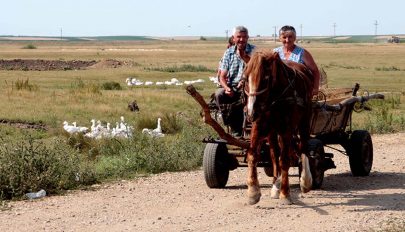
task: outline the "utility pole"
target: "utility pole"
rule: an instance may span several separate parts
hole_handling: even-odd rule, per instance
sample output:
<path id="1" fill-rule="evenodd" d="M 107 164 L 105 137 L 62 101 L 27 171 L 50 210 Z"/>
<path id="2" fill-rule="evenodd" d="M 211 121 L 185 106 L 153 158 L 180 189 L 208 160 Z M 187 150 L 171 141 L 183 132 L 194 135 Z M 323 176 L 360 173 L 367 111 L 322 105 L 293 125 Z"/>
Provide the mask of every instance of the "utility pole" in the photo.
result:
<path id="1" fill-rule="evenodd" d="M 276 28 L 278 27 L 274 26 L 274 43 L 276 43 L 276 39 L 277 35 Z"/>
<path id="2" fill-rule="evenodd" d="M 336 23 L 333 23 L 333 36 L 336 37 L 336 27 L 337 27 Z"/>
<path id="3" fill-rule="evenodd" d="M 62 28 L 60 28 L 60 39 L 61 41 L 63 37 L 62 36 Z"/>
<path id="4" fill-rule="evenodd" d="M 228 34 L 229 30 L 225 30 L 226 38 L 227 41 L 228 39 Z"/>
<path id="5" fill-rule="evenodd" d="M 377 42 L 377 31 L 378 23 L 376 19 L 374 24 L 375 26 L 375 42 Z"/>

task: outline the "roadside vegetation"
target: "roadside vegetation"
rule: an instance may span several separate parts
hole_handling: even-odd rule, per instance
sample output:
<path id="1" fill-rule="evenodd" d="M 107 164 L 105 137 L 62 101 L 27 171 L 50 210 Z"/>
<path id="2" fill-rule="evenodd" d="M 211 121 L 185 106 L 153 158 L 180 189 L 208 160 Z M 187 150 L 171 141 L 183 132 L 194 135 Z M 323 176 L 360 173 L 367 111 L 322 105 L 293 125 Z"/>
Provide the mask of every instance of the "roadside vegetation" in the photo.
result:
<path id="1" fill-rule="evenodd" d="M 210 41 L 202 40 L 185 42 L 145 40 L 120 43 L 107 41 L 95 43 L 85 42 L 37 42 L 41 49 L 21 52 L 21 43 L 0 43 L 0 49 L 3 59 L 95 60 L 114 59 L 134 64 L 116 68 L 96 68 L 84 70 L 46 71 L 28 71 L 0 70 L 0 121 L 0 187 L 0 199 L 21 199 L 25 193 L 44 189 L 50 194 L 57 194 L 69 189 L 79 188 L 109 180 L 125 179 L 162 172 L 192 170 L 201 167 L 204 145 L 201 141 L 204 137 L 216 134 L 201 121 L 199 105 L 185 92 L 184 86 L 126 86 L 125 79 L 134 76 L 143 81 L 166 81 L 174 77 L 181 81 L 202 79 L 206 82 L 194 84 L 207 101 L 217 87 L 207 77 L 215 75 L 216 68 L 226 46 L 226 41 Z M 373 133 L 391 133 L 405 130 L 405 86 L 404 82 L 405 68 L 404 45 L 325 44 L 314 42 L 303 45 L 310 49 L 318 64 L 324 67 L 328 75 L 328 87 L 351 87 L 360 82 L 361 89 L 371 92 L 384 92 L 387 100 L 367 102 L 372 110 L 353 114 L 353 127 L 366 129 Z M 130 139 L 119 138 L 90 139 L 79 134 L 71 135 L 65 132 L 62 127 L 63 121 L 74 122 L 81 126 L 91 127 L 90 119 L 100 120 L 104 124 L 109 122 L 113 125 L 120 120 L 120 116 L 124 116 L 127 123 L 135 129 Z M 141 133 L 143 128 L 154 128 L 158 117 L 162 118 L 162 129 L 165 134 L 164 138 L 153 138 Z M 258 46 L 272 48 L 279 44 L 262 41 L 253 41 Z M 138 103 L 139 112 L 128 111 L 128 104 L 134 100 Z M 30 127 L 26 125 L 42 125 L 39 127 Z M 374 48 L 364 50 L 365 46 Z"/>

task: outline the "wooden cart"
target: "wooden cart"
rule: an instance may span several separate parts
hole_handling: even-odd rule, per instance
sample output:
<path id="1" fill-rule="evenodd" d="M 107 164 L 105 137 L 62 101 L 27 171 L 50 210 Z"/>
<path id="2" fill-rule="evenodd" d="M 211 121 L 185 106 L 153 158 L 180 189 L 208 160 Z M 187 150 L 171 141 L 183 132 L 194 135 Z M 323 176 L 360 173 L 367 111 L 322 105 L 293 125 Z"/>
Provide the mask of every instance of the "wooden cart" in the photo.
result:
<path id="1" fill-rule="evenodd" d="M 373 161 L 373 148 L 371 136 L 367 130 L 356 130 L 352 131 L 352 112 L 367 109 L 365 102 L 371 99 L 384 99 L 384 95 L 380 94 L 373 94 L 365 96 L 356 96 L 359 86 L 357 83 L 352 92 L 352 96 L 343 99 L 336 104 L 332 101 L 322 100 L 314 101 L 311 122 L 311 138 L 308 142 L 309 152 L 310 167 L 313 178 L 313 189 L 320 188 L 322 184 L 325 170 L 336 167 L 333 161 L 334 153 L 325 153 L 324 145 L 340 144 L 345 150 L 334 149 L 348 156 L 351 170 L 353 176 L 365 176 L 369 175 Z M 203 141 L 206 145 L 204 150 L 203 165 L 205 180 L 207 184 L 210 188 L 221 188 L 225 187 L 228 180 L 230 170 L 247 166 L 246 156 L 249 145 L 249 137 L 250 125 L 245 122 L 244 129 L 244 135 L 240 138 L 236 138 L 230 135 L 218 121 L 216 115 L 218 115 L 218 110 L 214 102 L 206 103 L 202 96 L 198 93 L 192 85 L 188 85 L 186 89 L 189 94 L 201 105 L 204 113 L 204 121 L 211 126 L 218 134 L 220 138 L 207 137 Z M 264 167 L 265 172 L 268 176 L 272 176 L 272 166 L 270 158 L 268 144 L 263 144 L 260 160 L 257 166 Z M 297 161 L 293 166 L 301 167 Z"/>

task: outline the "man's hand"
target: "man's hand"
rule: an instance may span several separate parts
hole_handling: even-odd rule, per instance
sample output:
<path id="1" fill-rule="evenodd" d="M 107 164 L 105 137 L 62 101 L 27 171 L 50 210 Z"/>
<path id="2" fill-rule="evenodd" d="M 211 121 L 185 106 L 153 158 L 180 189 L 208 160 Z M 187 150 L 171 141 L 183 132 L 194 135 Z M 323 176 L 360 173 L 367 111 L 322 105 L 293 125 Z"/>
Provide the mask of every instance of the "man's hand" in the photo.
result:
<path id="1" fill-rule="evenodd" d="M 232 97 L 234 93 L 232 89 L 233 88 L 231 88 L 227 86 L 227 87 L 224 88 L 225 92 L 225 94 L 230 96 L 231 97 Z"/>
<path id="2" fill-rule="evenodd" d="M 239 88 L 243 87 L 244 81 L 242 78 L 241 82 L 240 80 L 237 86 L 237 89 L 241 89 Z"/>

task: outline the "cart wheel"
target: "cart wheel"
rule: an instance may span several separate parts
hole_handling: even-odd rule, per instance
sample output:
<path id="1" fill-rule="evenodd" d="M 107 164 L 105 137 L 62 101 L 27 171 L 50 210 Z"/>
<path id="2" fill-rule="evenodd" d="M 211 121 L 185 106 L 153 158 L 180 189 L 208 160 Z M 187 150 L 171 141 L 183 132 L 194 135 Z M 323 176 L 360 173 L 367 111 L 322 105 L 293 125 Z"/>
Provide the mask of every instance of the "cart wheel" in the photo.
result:
<path id="1" fill-rule="evenodd" d="M 373 159 L 373 147 L 371 137 L 368 131 L 364 130 L 357 130 L 353 132 L 349 140 L 349 145 L 347 151 L 349 158 L 349 162 L 351 171 L 353 176 L 368 176 L 372 167 Z"/>
<path id="2" fill-rule="evenodd" d="M 228 180 L 229 174 L 229 169 L 227 163 L 226 155 L 229 155 L 225 144 L 207 143 L 204 151 L 203 162 L 204 175 L 207 186 L 211 188 L 224 188 Z"/>
<path id="3" fill-rule="evenodd" d="M 324 158 L 324 147 L 322 141 L 318 139 L 311 139 L 308 141 L 309 159 L 310 169 L 312 177 L 312 189 L 319 189 L 322 185 L 324 177 L 324 174 L 325 170 L 323 166 Z"/>
<path id="4" fill-rule="evenodd" d="M 273 177 L 273 167 L 271 166 L 266 166 L 264 167 L 263 167 L 265 174 L 269 177 Z"/>

